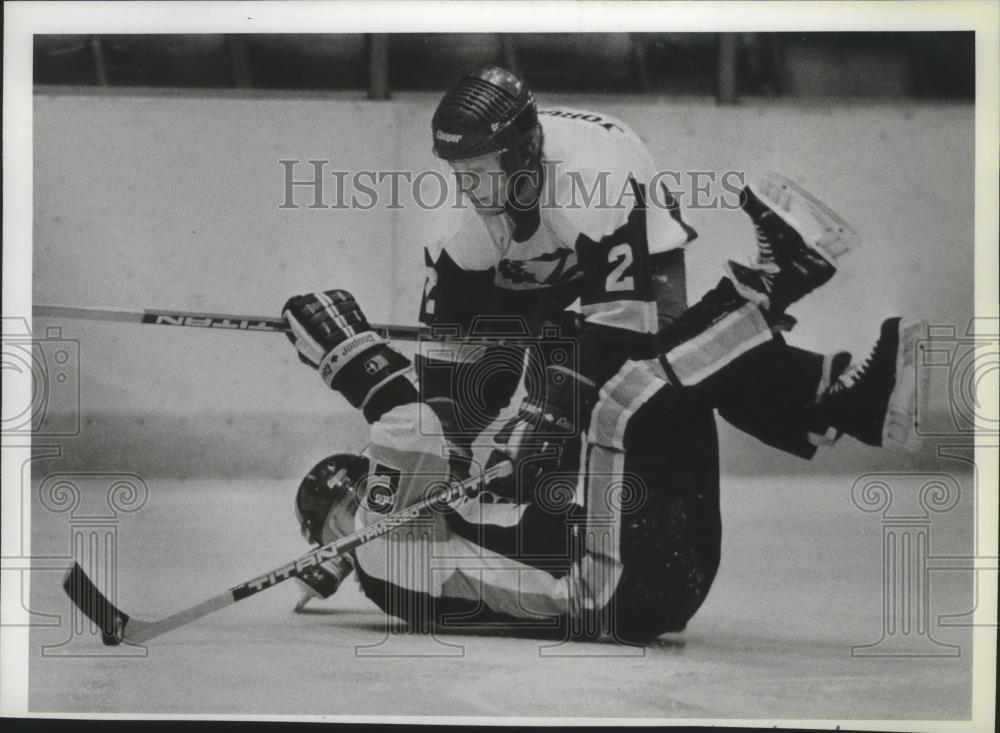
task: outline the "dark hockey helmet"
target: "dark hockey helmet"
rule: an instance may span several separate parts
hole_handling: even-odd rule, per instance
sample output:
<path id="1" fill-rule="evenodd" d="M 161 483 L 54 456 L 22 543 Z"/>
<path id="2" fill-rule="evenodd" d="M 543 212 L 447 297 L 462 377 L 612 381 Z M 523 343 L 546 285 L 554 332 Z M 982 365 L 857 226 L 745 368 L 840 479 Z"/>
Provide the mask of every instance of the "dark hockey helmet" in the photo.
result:
<path id="1" fill-rule="evenodd" d="M 461 78 L 445 93 L 432 118 L 433 151 L 436 156 L 448 161 L 467 159 L 499 151 L 502 169 L 509 175 L 521 170 L 534 170 L 539 165 L 543 136 L 533 95 L 525 83 L 513 73 L 499 67 L 492 66 L 479 69 Z"/>
<path id="2" fill-rule="evenodd" d="M 311 543 L 322 544 L 323 529 L 333 510 L 346 517 L 353 517 L 359 504 L 353 488 L 368 474 L 369 460 L 362 456 L 351 454 L 334 454 L 317 463 L 301 481 L 295 500 L 295 511 L 303 536 Z"/>

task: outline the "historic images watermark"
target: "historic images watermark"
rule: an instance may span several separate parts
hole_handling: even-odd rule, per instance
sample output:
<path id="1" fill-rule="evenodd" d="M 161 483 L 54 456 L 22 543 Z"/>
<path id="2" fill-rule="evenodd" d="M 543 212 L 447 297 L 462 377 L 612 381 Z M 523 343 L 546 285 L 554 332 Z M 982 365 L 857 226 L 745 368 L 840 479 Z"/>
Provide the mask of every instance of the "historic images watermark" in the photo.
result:
<path id="1" fill-rule="evenodd" d="M 974 470 L 967 475 L 941 472 L 878 472 L 861 475 L 852 485 L 852 501 L 860 510 L 881 516 L 882 626 L 878 640 L 852 646 L 851 655 L 856 658 L 907 657 L 959 657 L 962 647 L 936 639 L 933 632 L 946 627 L 970 628 L 977 600 L 979 571 L 996 573 L 998 557 L 983 555 L 977 545 L 966 555 L 947 555 L 933 549 L 932 534 L 933 519 L 954 511 L 962 499 L 962 480 L 971 484 L 973 490 L 964 498 L 974 518 L 978 513 L 978 474 Z M 931 324 L 927 338 L 917 344 L 914 365 L 918 404 L 924 406 L 918 424 L 918 433 L 925 438 L 925 449 L 936 448 L 939 457 L 968 456 L 969 468 L 974 468 L 970 440 L 974 436 L 996 439 L 1000 426 L 995 402 L 986 395 L 996 394 L 996 382 L 1000 369 L 1000 320 L 993 318 L 973 318 L 963 327 L 953 324 Z M 942 572 L 964 572 L 972 578 L 971 608 L 933 616 L 932 599 Z M 937 404 L 930 398 L 937 393 Z"/>
<path id="2" fill-rule="evenodd" d="M 429 436 L 446 435 L 452 440 L 472 441 L 497 417 L 498 410 L 490 393 L 507 389 L 511 392 L 522 377 L 529 393 L 544 403 L 546 388 L 558 389 L 563 386 L 571 391 L 561 399 L 566 427 L 583 424 L 584 416 L 578 384 L 547 384 L 546 369 L 553 366 L 579 373 L 579 343 L 572 330 L 552 322 L 545 322 L 533 332 L 528 320 L 519 316 L 480 316 L 473 319 L 464 334 L 458 326 L 436 325 L 431 327 L 430 338 L 417 342 L 417 353 L 422 360 L 421 401 L 432 399 L 442 390 L 453 397 L 453 410 L 446 421 L 425 419 L 427 413 L 422 412 L 419 427 L 422 434 Z"/>
<path id="3" fill-rule="evenodd" d="M 51 446 L 4 445 L 4 450 L 23 454 L 21 474 L 21 507 L 35 506 L 34 527 L 39 525 L 38 511 L 64 515 L 68 535 L 62 550 L 34 546 L 28 553 L 26 539 L 32 532 L 24 513 L 18 527 L 19 537 L 7 538 L 2 570 L 11 577 L 19 573 L 20 581 L 14 584 L 21 594 L 21 617 L 4 617 L 0 626 L 52 627 L 64 630 L 63 640 L 41 646 L 38 653 L 46 657 L 146 657 L 147 649 L 140 645 L 103 646 L 101 629 L 70 600 L 71 587 L 58 595 L 58 606 L 42 611 L 26 598 L 25 576 L 30 573 L 34 583 L 57 585 L 65 581 L 71 568 L 78 565 L 94 580 L 113 605 L 117 602 L 119 578 L 119 541 L 122 518 L 141 509 L 148 499 L 149 491 L 145 480 L 137 474 L 121 472 L 51 472 L 31 481 L 40 461 L 57 457 L 60 453 Z"/>
<path id="4" fill-rule="evenodd" d="M 954 324 L 931 324 L 927 340 L 919 345 L 918 359 L 916 363 L 918 388 L 932 392 L 939 390 L 947 399 L 946 411 L 929 412 L 920 420 L 918 431 L 922 436 L 943 438 L 975 435 L 1000 435 L 1000 417 L 995 400 L 988 396 L 997 392 L 997 381 L 1000 376 L 1000 318 L 974 317 L 964 327 Z"/>
<path id="5" fill-rule="evenodd" d="M 19 490 L 22 513 L 10 536 L 5 536 L 2 570 L 11 577 L 20 576 L 14 586 L 20 594 L 21 616 L 5 616 L 0 625 L 11 627 L 54 627 L 66 630 L 64 640 L 40 647 L 42 657 L 146 656 L 146 647 L 131 645 L 110 648 L 101 644 L 101 630 L 61 593 L 59 613 L 44 612 L 33 607 L 26 595 L 25 577 L 30 573 L 36 582 L 47 584 L 64 575 L 76 563 L 97 581 L 113 604 L 117 596 L 119 531 L 123 515 L 139 511 L 147 500 L 149 491 L 145 480 L 136 474 L 111 471 L 39 474 L 39 463 L 62 456 L 64 442 L 81 434 L 80 341 L 64 336 L 61 326 L 51 326 L 34 335 L 24 317 L 4 317 L 2 345 L 4 392 L 2 419 L 3 451 L 20 464 L 20 486 Z M 32 527 L 27 509 L 33 505 L 45 512 L 65 515 L 68 533 L 64 551 L 28 550 Z"/>
<path id="6" fill-rule="evenodd" d="M 2 324 L 2 369 L 5 385 L 2 412 L 2 431 L 5 438 L 32 436 L 37 438 L 74 436 L 80 433 L 80 345 L 78 340 L 64 337 L 60 326 L 47 327 L 42 335 L 33 335 L 26 319 L 22 317 L 4 317 Z"/>
<path id="7" fill-rule="evenodd" d="M 936 640 L 933 633 L 935 626 L 931 618 L 931 570 L 936 559 L 931 550 L 932 515 L 952 511 L 959 502 L 961 493 L 958 479 L 945 473 L 896 473 L 868 473 L 858 478 L 852 487 L 852 501 L 862 511 L 881 514 L 882 608 L 882 626 L 880 638 L 872 642 L 851 646 L 852 657 L 916 657 L 961 656 L 961 647 Z"/>
<path id="8" fill-rule="evenodd" d="M 419 170 L 347 170 L 335 168 L 328 159 L 283 159 L 278 161 L 281 175 L 280 210 L 306 209 L 367 211 L 377 209 L 397 210 L 412 206 L 427 210 L 496 206 L 498 201 L 509 208 L 526 210 L 536 205 L 542 209 L 625 209 L 639 203 L 647 207 L 674 210 L 681 206 L 690 209 L 739 209 L 740 191 L 747 184 L 744 171 L 687 171 L 665 170 L 648 173 L 602 170 L 585 171 L 563 170 L 564 161 L 543 159 L 540 170 L 515 172 L 511 176 L 499 170 L 455 170 L 448 174 L 436 169 Z M 633 182 L 642 185 L 638 195 Z"/>
<path id="9" fill-rule="evenodd" d="M 117 606 L 119 573 L 118 541 L 122 515 L 136 512 L 145 505 L 149 494 L 148 486 L 142 477 L 132 473 L 83 472 L 49 474 L 39 483 L 38 494 L 40 503 L 47 511 L 67 514 L 70 553 L 62 560 L 68 566 L 79 565 L 97 585 L 110 603 Z M 107 647 L 101 643 L 102 629 L 67 599 L 70 611 L 66 638 L 59 643 L 42 646 L 41 655 L 48 657 L 91 657 L 95 656 L 146 657 L 148 652 L 144 645 L 128 644 Z M 72 594 L 75 589 L 66 587 L 67 594 Z"/>

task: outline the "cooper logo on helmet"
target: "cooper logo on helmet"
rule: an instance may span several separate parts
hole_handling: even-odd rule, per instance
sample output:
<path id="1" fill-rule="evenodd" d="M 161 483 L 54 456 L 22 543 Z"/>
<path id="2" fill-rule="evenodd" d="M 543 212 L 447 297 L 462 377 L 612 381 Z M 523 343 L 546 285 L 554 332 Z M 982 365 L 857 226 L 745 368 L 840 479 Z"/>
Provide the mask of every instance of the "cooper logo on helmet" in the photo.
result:
<path id="1" fill-rule="evenodd" d="M 462 135 L 445 132 L 441 130 L 436 130 L 435 135 L 436 139 L 449 143 L 459 143 L 462 139 Z"/>

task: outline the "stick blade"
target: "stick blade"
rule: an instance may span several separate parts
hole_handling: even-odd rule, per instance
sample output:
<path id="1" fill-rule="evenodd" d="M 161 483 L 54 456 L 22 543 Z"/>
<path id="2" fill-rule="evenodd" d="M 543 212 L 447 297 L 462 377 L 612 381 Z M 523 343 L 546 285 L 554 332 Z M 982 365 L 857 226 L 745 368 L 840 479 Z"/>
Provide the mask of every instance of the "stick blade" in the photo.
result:
<path id="1" fill-rule="evenodd" d="M 74 604 L 101 630 L 103 644 L 114 647 L 122 642 L 129 617 L 108 600 L 86 574 L 80 564 L 75 562 L 65 575 L 63 588 Z"/>

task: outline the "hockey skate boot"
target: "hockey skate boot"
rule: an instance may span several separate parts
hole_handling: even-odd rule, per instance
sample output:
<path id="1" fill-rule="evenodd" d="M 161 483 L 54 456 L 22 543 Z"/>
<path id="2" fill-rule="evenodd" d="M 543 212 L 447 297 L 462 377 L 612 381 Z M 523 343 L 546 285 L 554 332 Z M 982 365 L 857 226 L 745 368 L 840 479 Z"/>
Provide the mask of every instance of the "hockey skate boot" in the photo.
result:
<path id="1" fill-rule="evenodd" d="M 835 261 L 861 243 L 858 234 L 845 220 L 796 182 L 778 173 L 768 172 L 760 176 L 756 186 L 745 188 L 740 204 L 753 220 L 758 242 L 758 255 L 750 267 L 733 262 L 729 263 L 730 275 L 745 296 L 776 316 L 785 307 L 827 281 L 835 271 Z"/>
<path id="2" fill-rule="evenodd" d="M 789 306 L 829 280 L 837 270 L 833 262 L 822 250 L 807 241 L 805 230 L 775 204 L 749 186 L 742 189 L 741 206 L 753 220 L 758 246 L 758 257 L 751 267 L 732 261 L 727 262 L 728 273 L 740 295 L 757 304 L 771 315 L 779 315 Z"/>
<path id="3" fill-rule="evenodd" d="M 916 352 L 919 340 L 926 332 L 926 325 L 920 321 L 904 321 L 897 317 L 883 322 L 879 339 L 865 360 L 846 369 L 836 361 L 841 354 L 834 358 L 830 386 L 821 394 L 815 407 L 814 433 L 825 436 L 830 443 L 845 433 L 871 446 L 899 445 L 911 451 L 916 446 L 918 417 L 918 400 L 926 396 L 926 389 L 917 390 Z"/>

